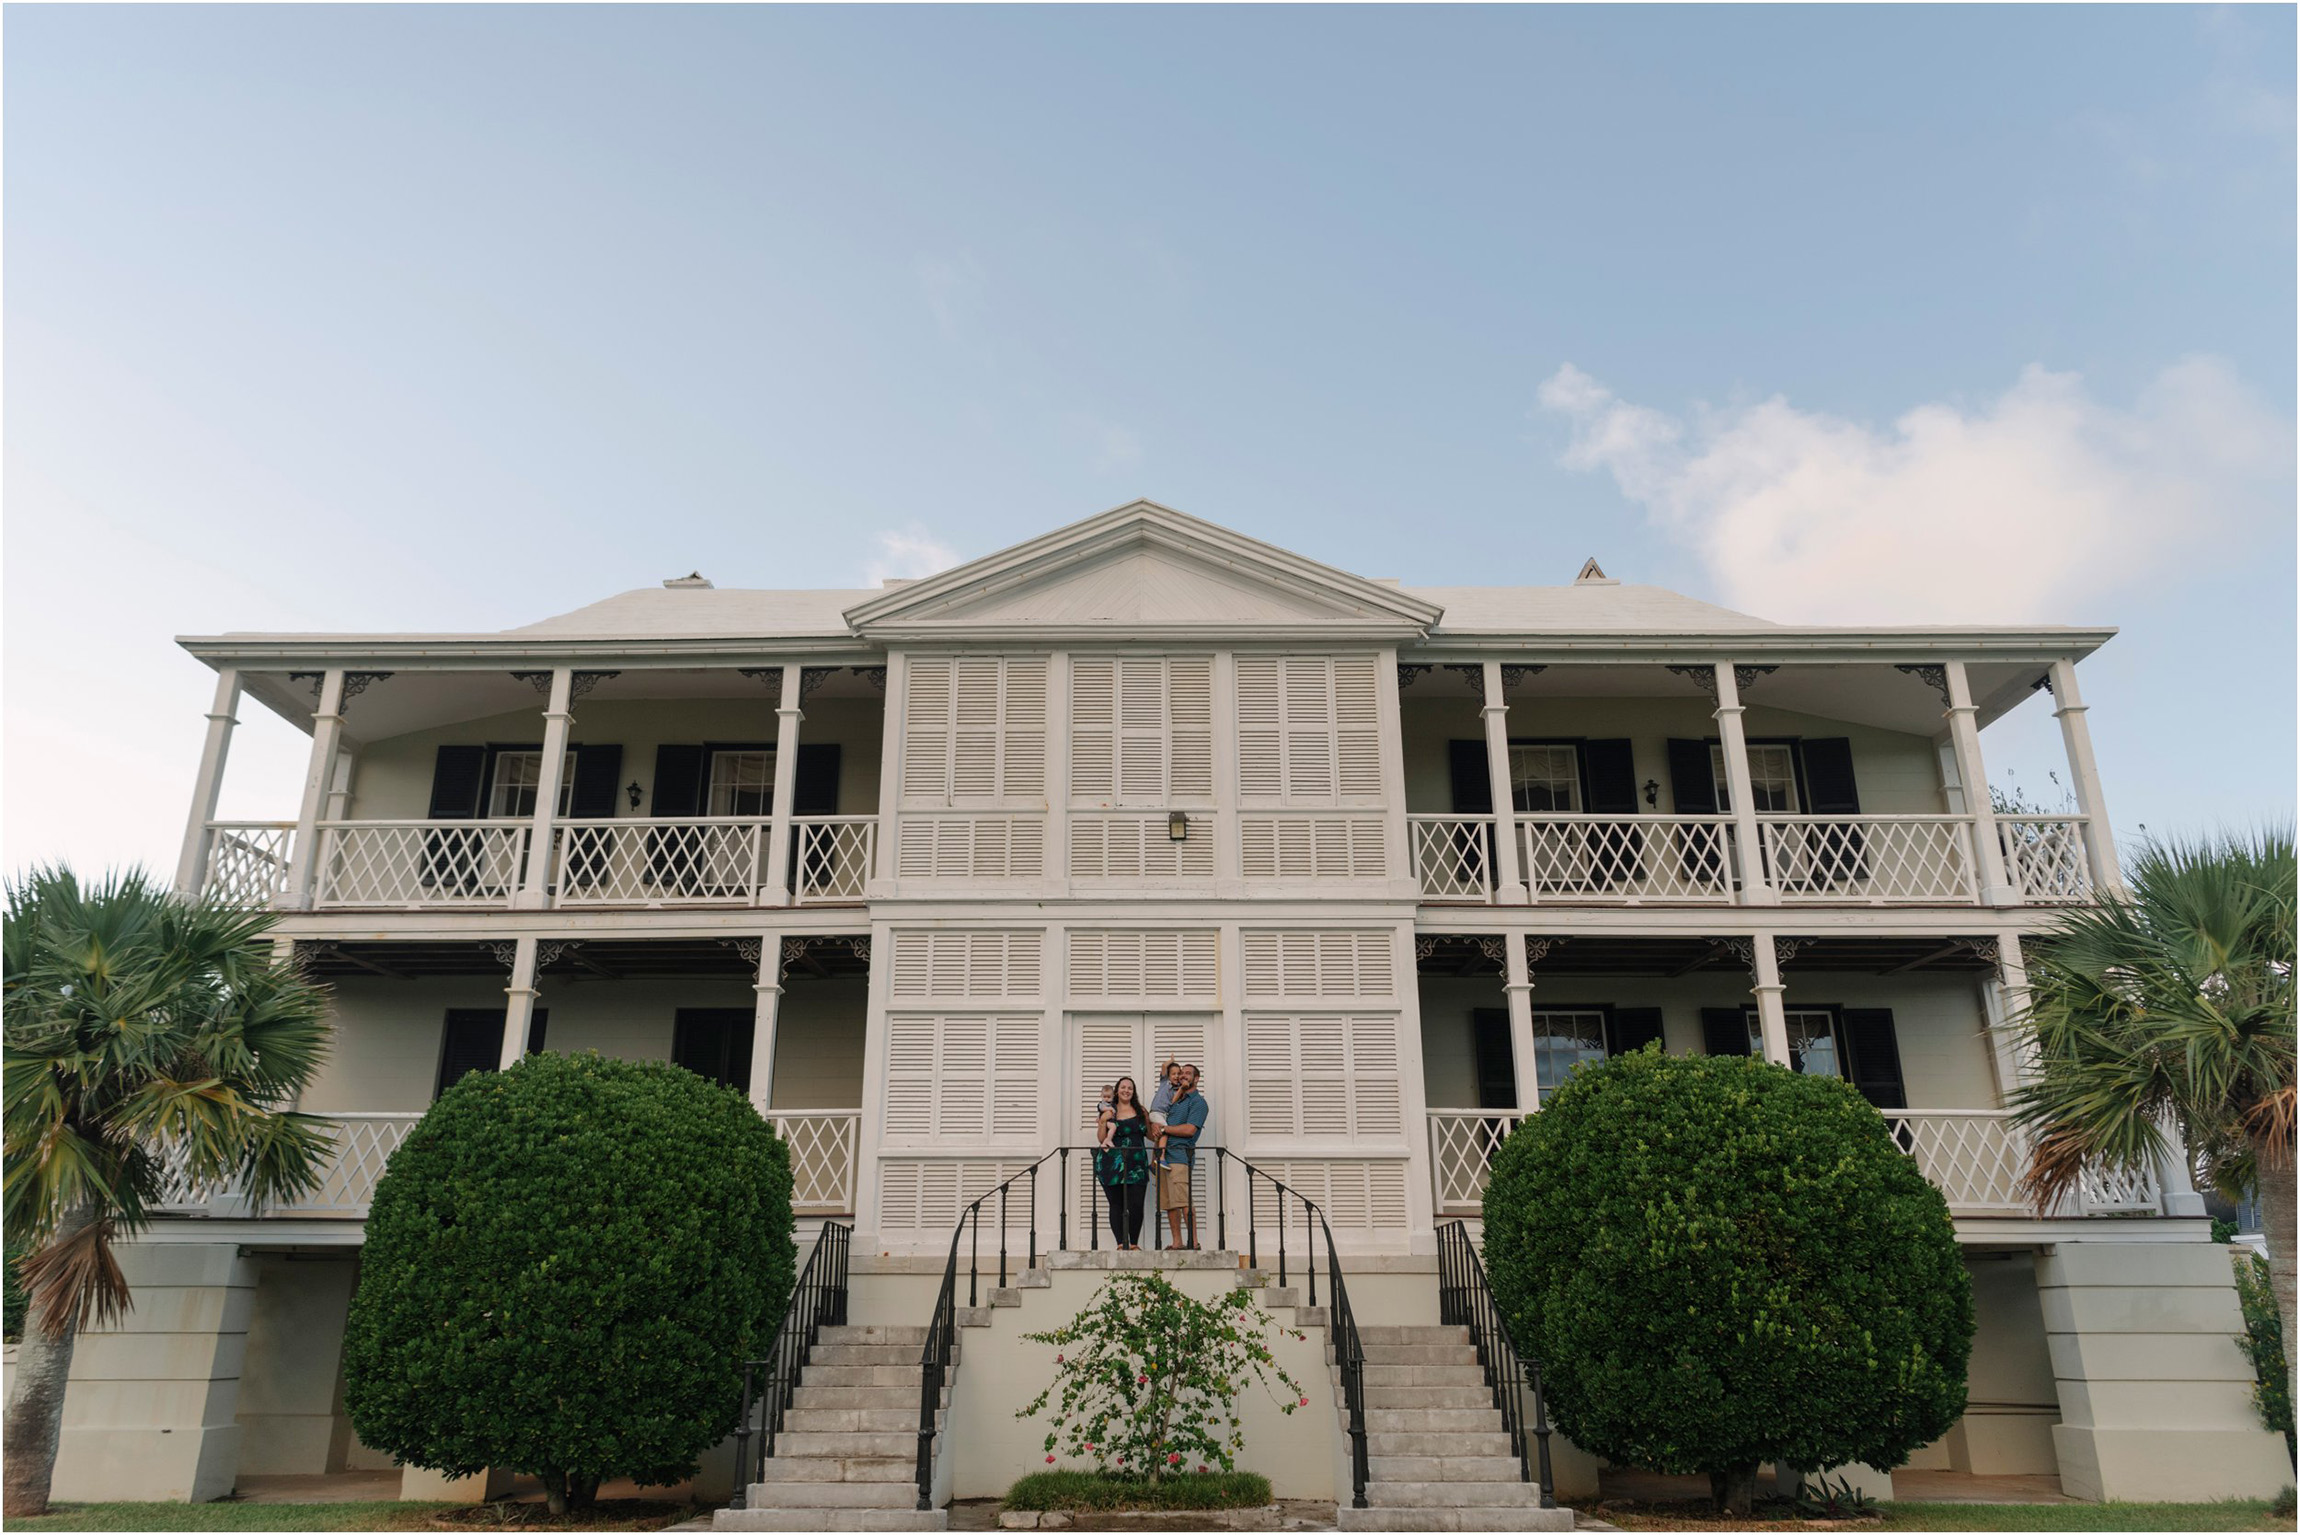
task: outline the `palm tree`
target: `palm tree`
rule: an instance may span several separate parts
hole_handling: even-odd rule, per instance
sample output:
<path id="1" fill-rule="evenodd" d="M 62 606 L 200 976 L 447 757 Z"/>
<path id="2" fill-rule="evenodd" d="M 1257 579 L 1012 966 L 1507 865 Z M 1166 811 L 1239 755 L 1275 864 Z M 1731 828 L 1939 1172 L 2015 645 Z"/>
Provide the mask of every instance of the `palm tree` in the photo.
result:
<path id="1" fill-rule="evenodd" d="M 2258 1193 L 2275 1297 L 2286 1338 L 2300 1338 L 2294 1326 L 2295 1198 L 2295 852 L 2289 829 L 2194 842 L 2162 841 L 2145 846 L 2128 864 L 2129 898 L 2069 913 L 2036 946 L 2025 1027 L 2035 1047 L 2036 1078 L 2013 1095 L 2020 1119 L 2035 1135 L 2025 1188 L 2042 1212 L 2075 1188 L 2088 1171 L 2141 1169 L 2168 1147 L 2167 1127 L 2175 1128 L 2202 1172 L 2226 1194 Z"/>
<path id="2" fill-rule="evenodd" d="M 230 1186 L 261 1202 L 293 1197 L 316 1185 L 331 1145 L 321 1122 L 288 1108 L 317 1068 L 326 1046 L 325 993 L 293 964 L 275 961 L 265 936 L 271 915 L 181 900 L 133 870 L 85 889 L 69 870 L 52 866 L 7 884 L 0 934 L 0 1019 L 4 1019 L 4 1218 L 31 1304 L 5 1423 L 4 1506 L 18 1518 L 46 1511 L 75 1332 L 119 1318 L 131 1300 L 113 1248 L 142 1227 L 158 1202 Z"/>

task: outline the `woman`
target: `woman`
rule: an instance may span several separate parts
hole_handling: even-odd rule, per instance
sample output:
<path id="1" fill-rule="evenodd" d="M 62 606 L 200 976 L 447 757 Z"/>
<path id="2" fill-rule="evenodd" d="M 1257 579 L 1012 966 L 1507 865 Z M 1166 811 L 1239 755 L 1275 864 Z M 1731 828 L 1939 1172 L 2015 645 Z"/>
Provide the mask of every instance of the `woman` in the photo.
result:
<path id="1" fill-rule="evenodd" d="M 1119 1251 L 1137 1250 L 1141 1224 L 1146 1206 L 1150 1176 L 1149 1121 L 1132 1077 L 1122 1077 L 1114 1085 L 1105 1145 L 1095 1151 L 1095 1174 L 1107 1199 L 1109 1225 Z"/>

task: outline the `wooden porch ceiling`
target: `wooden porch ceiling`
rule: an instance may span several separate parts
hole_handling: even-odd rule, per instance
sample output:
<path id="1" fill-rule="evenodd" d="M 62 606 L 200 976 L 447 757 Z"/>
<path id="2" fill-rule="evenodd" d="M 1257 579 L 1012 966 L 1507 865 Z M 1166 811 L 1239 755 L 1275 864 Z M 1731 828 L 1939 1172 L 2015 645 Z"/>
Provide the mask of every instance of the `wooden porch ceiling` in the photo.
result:
<path id="1" fill-rule="evenodd" d="M 1746 972 L 1746 964 L 1722 942 L 1699 936 L 1642 938 L 1578 936 L 1550 940 L 1552 946 L 1534 967 L 1535 977 L 1564 975 L 1666 977 L 1706 972 Z M 1836 936 L 1805 939 L 1782 967 L 1785 973 L 1986 973 L 1995 967 L 1968 942 L 1942 937 Z M 1418 958 L 1419 974 L 1436 977 L 1501 976 L 1503 967 L 1493 937 L 1427 934 L 1419 941 L 1430 950 Z"/>
<path id="2" fill-rule="evenodd" d="M 588 940 L 566 943 L 538 973 L 557 979 L 638 980 L 709 978 L 753 979 L 756 966 L 730 943 L 704 937 L 655 940 Z M 398 979 L 477 976 L 506 977 L 509 969 L 491 943 L 470 941 L 304 942 L 298 944 L 314 976 L 326 980 L 365 976 Z M 812 938 L 801 955 L 785 962 L 785 980 L 867 976 L 869 963 L 846 937 Z M 546 951 L 561 941 L 542 940 Z"/>

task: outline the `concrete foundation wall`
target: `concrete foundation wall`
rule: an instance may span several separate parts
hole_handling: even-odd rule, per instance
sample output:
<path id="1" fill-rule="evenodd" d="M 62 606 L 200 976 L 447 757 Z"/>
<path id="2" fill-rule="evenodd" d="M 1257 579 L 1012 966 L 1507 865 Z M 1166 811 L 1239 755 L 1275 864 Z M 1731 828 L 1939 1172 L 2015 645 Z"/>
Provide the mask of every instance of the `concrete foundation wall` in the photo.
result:
<path id="1" fill-rule="evenodd" d="M 1973 1287 L 1975 1326 L 1965 1413 L 1944 1437 L 1916 1452 L 1908 1463 L 1910 1469 L 1951 1471 L 1981 1475 L 2054 1474 L 2059 1470 L 2052 1435 L 2060 1420 L 2060 1407 L 2036 1283 L 2036 1255 L 2028 1250 L 1968 1253 L 1965 1262 Z"/>

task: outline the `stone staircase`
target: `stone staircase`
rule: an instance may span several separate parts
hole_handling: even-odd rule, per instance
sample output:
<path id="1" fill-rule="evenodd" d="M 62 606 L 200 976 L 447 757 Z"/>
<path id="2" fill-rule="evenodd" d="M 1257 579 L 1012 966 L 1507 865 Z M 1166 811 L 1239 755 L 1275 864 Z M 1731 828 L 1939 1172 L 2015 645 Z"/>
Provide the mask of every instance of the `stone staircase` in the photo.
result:
<path id="1" fill-rule="evenodd" d="M 1541 1507 L 1539 1485 L 1526 1480 L 1465 1326 L 1360 1326 L 1364 1354 L 1368 1467 L 1367 1508 L 1350 1507 L 1346 1495 L 1337 1511 L 1338 1529 L 1382 1531 L 1555 1531 L 1575 1528 L 1572 1509 Z M 1341 1370 L 1333 1367 L 1337 1402 L 1347 1420 L 1341 1397 Z"/>
<path id="2" fill-rule="evenodd" d="M 760 1481 L 748 1487 L 742 1509 L 720 1509 L 713 1517 L 713 1529 L 784 1531 L 940 1531 L 948 1528 L 947 1509 L 918 1509 L 917 1474 L 922 1355 L 929 1330 L 923 1326 L 866 1325 L 823 1328 L 809 1355 Z M 1023 1291 L 1051 1283 L 1044 1271 L 1025 1271 L 1011 1287 L 990 1289 L 987 1306 L 956 1308 L 959 1329 L 988 1327 L 992 1308 L 1019 1306 Z M 936 1417 L 935 1456 L 940 1457 L 951 1386 L 947 1375 Z M 955 1371 L 963 1348 L 954 1342 L 951 1361 Z"/>

